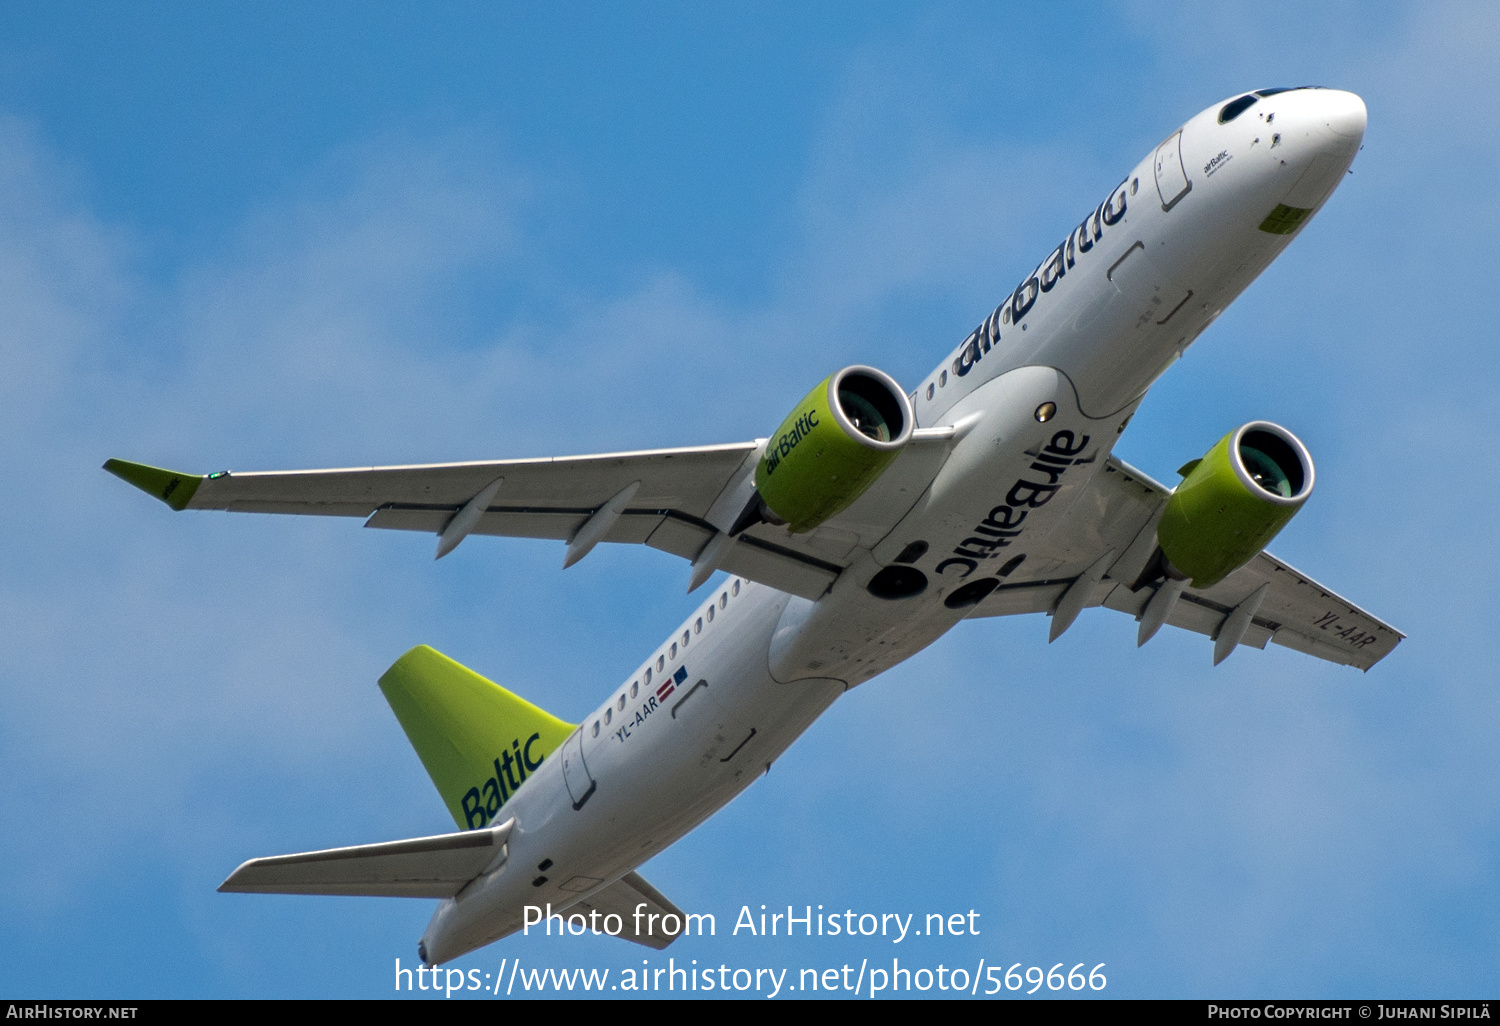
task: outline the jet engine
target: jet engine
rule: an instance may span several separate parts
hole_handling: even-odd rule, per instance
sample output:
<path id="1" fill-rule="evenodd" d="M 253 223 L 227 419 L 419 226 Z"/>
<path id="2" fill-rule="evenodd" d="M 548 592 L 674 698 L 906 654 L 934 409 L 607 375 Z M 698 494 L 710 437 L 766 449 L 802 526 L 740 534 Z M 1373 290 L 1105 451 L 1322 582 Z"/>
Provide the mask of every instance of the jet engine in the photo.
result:
<path id="1" fill-rule="evenodd" d="M 853 503 L 892 462 L 911 437 L 915 420 L 910 400 L 893 378 L 874 368 L 856 365 L 844 368 L 817 385 L 797 405 L 771 438 L 754 475 L 763 519 L 784 523 L 794 533 L 809 531 Z"/>
<path id="2" fill-rule="evenodd" d="M 1193 461 L 1178 471 L 1186 476 L 1169 499 L 1158 527 L 1158 542 L 1172 569 L 1199 589 L 1213 586 L 1250 560 L 1286 525 L 1310 495 L 1314 482 L 1314 464 L 1304 444 L 1285 428 L 1258 420 L 1242 426 L 1226 435 L 1200 460 Z"/>

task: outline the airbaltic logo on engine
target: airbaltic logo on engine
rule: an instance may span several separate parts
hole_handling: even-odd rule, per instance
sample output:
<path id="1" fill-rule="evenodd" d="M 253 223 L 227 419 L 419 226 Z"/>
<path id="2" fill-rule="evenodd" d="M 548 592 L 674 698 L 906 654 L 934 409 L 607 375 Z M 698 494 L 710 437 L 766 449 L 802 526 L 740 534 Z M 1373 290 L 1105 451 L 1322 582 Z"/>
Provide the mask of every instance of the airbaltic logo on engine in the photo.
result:
<path id="1" fill-rule="evenodd" d="M 523 749 L 519 739 L 513 739 L 510 748 L 493 760 L 494 774 L 481 786 L 471 787 L 461 800 L 468 829 L 486 825 L 496 815 L 503 804 L 527 778 L 528 774 L 541 766 L 546 756 L 539 754 L 533 759 L 532 746 L 539 742 L 539 733 L 533 733 L 527 740 Z"/>
<path id="2" fill-rule="evenodd" d="M 766 472 L 768 476 L 775 472 L 781 461 L 810 433 L 812 428 L 819 425 L 818 412 L 815 407 L 798 418 L 790 431 L 781 435 L 773 445 L 769 446 L 766 455 Z"/>
<path id="3" fill-rule="evenodd" d="M 1039 451 L 1030 451 L 1036 458 L 1029 469 L 1039 475 L 1047 475 L 1047 484 L 1019 478 L 1006 493 L 1005 504 L 996 506 L 953 551 L 953 555 L 938 564 L 934 571 L 940 575 L 950 566 L 963 567 L 962 579 L 979 567 L 979 561 L 995 558 L 1003 547 L 1009 547 L 1024 529 L 1022 525 L 1030 513 L 1049 502 L 1061 488 L 1061 478 L 1070 466 L 1094 462 L 1095 456 L 1078 458 L 1090 442 L 1090 436 L 1085 435 L 1075 444 L 1075 435 L 1070 429 L 1056 432 L 1048 445 Z"/>

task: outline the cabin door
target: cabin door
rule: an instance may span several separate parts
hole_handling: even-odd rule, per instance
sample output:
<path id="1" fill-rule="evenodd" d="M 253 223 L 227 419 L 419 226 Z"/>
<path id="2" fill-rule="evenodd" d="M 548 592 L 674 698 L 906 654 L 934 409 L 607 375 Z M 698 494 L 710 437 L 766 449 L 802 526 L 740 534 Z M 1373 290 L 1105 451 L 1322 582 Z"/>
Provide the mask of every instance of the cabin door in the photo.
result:
<path id="1" fill-rule="evenodd" d="M 1182 133 L 1180 130 L 1158 147 L 1154 163 L 1156 183 L 1161 200 L 1163 210 L 1170 210 L 1191 188 L 1182 162 L 1180 146 Z"/>
<path id="2" fill-rule="evenodd" d="M 563 750 L 563 773 L 574 811 L 580 810 L 597 788 L 597 783 L 591 776 L 584 760 L 582 746 L 582 729 L 580 726 L 565 744 Z"/>

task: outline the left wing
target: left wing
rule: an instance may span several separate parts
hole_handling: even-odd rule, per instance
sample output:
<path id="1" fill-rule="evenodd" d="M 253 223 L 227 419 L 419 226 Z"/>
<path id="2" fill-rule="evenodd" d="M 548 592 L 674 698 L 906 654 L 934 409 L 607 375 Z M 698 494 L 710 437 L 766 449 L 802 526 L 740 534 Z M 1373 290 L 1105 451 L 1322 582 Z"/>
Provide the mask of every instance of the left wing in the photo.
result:
<path id="1" fill-rule="evenodd" d="M 1085 594 L 1074 593 L 1077 608 L 1101 605 L 1142 619 L 1159 586 L 1156 582 L 1137 583 L 1156 550 L 1156 524 L 1171 490 L 1112 456 L 1041 550 L 1024 564 L 1028 578 L 996 587 L 969 615 L 980 617 L 1057 611 L 1070 589 L 1103 554 L 1112 551 L 1118 556 L 1094 583 L 1084 580 Z M 1165 622 L 1218 640 L 1237 610 L 1250 614 L 1237 643 L 1262 648 L 1269 641 L 1333 662 L 1366 670 L 1390 653 L 1405 635 L 1264 550 L 1213 588 L 1184 588 Z"/>

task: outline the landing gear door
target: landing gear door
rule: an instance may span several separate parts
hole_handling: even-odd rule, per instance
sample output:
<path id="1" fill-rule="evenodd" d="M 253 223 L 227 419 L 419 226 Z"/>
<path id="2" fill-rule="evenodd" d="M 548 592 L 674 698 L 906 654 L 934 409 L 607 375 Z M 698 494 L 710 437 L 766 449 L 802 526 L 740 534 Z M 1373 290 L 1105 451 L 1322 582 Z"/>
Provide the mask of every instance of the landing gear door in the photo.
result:
<path id="1" fill-rule="evenodd" d="M 1180 147 L 1182 132 L 1179 131 L 1159 146 L 1156 152 L 1154 164 L 1155 180 L 1164 212 L 1171 209 L 1192 189 L 1182 162 Z"/>
<path id="2" fill-rule="evenodd" d="M 580 810 L 597 788 L 597 784 L 590 775 L 583 757 L 582 746 L 582 728 L 580 727 L 565 744 L 563 750 L 563 773 L 574 811 Z"/>

